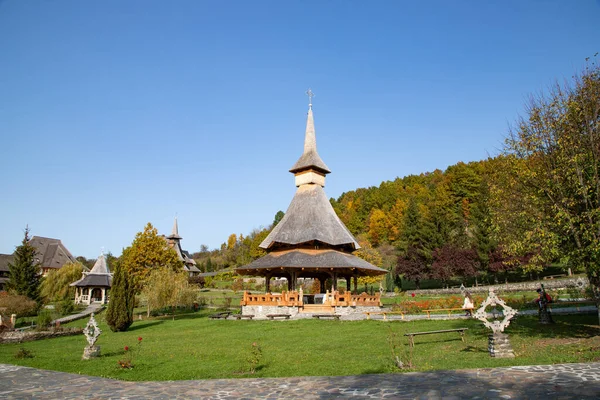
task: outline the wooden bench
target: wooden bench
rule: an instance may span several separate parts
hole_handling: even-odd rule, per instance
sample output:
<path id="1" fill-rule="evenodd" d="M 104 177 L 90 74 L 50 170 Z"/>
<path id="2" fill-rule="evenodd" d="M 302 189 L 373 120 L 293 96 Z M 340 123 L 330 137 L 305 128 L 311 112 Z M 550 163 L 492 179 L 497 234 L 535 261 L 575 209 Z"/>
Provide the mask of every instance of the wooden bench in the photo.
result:
<path id="1" fill-rule="evenodd" d="M 404 312 L 402 311 L 384 311 L 380 312 L 363 312 L 367 315 L 367 319 L 370 319 L 371 315 L 383 315 L 383 320 L 387 320 L 387 315 L 401 315 L 401 318 L 403 321 L 404 317 Z"/>
<path id="2" fill-rule="evenodd" d="M 290 319 L 291 315 L 289 314 L 269 314 L 265 316 L 271 320 L 274 320 L 274 318 L 281 318 Z"/>
<path id="3" fill-rule="evenodd" d="M 252 320 L 254 317 L 254 315 L 246 314 L 234 314 L 233 317 L 238 320 L 244 319 L 248 319 Z"/>
<path id="4" fill-rule="evenodd" d="M 321 319 L 322 318 L 333 318 L 338 321 L 341 315 L 337 314 L 313 314 L 313 318 Z"/>
<path id="5" fill-rule="evenodd" d="M 467 329 L 468 331 L 468 328 L 459 328 L 455 329 L 452 329 L 433 331 L 407 333 L 403 335 L 409 337 L 409 341 L 410 347 L 414 347 L 414 336 L 432 334 L 434 334 L 452 332 L 459 332 L 461 337 L 461 339 L 464 343 L 464 334 Z"/>
<path id="6" fill-rule="evenodd" d="M 430 319 L 430 315 L 432 312 L 447 311 L 449 317 L 451 315 L 452 311 L 464 311 L 462 312 L 470 311 L 472 315 L 473 311 L 473 308 L 445 308 L 443 309 L 436 309 L 422 310 L 427 313 L 428 319 Z"/>
<path id="7" fill-rule="evenodd" d="M 220 312 L 218 313 L 213 314 L 208 318 L 215 319 L 227 319 L 229 315 L 233 314 L 230 312 Z"/>

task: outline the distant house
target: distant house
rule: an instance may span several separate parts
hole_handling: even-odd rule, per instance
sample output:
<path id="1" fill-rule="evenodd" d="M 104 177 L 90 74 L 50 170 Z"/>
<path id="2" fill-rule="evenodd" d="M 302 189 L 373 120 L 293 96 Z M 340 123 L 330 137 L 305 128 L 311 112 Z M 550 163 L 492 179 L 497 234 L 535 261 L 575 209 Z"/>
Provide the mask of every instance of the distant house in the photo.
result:
<path id="1" fill-rule="evenodd" d="M 5 290 L 6 282 L 8 281 L 9 273 L 9 268 L 8 264 L 13 262 L 13 255 L 1 254 L 0 255 L 0 291 L 1 291 Z"/>
<path id="2" fill-rule="evenodd" d="M 109 269 L 105 256 L 101 254 L 90 272 L 84 272 L 81 279 L 69 285 L 76 288 L 75 299 L 75 304 L 84 304 L 99 303 L 104 304 L 108 303 L 109 293 L 112 283 L 112 274 Z"/>
<path id="3" fill-rule="evenodd" d="M 76 259 L 62 243 L 59 239 L 48 238 L 44 237 L 34 236 L 30 239 L 30 244 L 36 248 L 36 260 L 40 265 L 42 271 L 42 275 L 45 276 L 52 270 L 59 269 L 64 265 L 69 263 L 76 262 Z"/>
<path id="4" fill-rule="evenodd" d="M 190 277 L 197 276 L 201 271 L 197 268 L 195 260 L 190 256 L 189 252 L 182 249 L 181 244 L 182 237 L 178 233 L 178 225 L 177 218 L 175 218 L 174 224 L 171 235 L 164 237 L 169 247 L 175 250 L 180 260 L 184 262 L 184 270 L 188 273 Z"/>
<path id="5" fill-rule="evenodd" d="M 44 237 L 34 236 L 30 239 L 30 243 L 36 250 L 35 261 L 40 264 L 40 271 L 43 276 L 47 275 L 49 271 L 60 268 L 67 263 L 76 262 L 76 260 L 69 251 L 62 243 L 59 239 L 48 238 Z M 0 290 L 4 290 L 9 277 L 9 263 L 13 263 L 14 257 L 14 253 L 10 255 L 4 254 L 0 254 Z"/>

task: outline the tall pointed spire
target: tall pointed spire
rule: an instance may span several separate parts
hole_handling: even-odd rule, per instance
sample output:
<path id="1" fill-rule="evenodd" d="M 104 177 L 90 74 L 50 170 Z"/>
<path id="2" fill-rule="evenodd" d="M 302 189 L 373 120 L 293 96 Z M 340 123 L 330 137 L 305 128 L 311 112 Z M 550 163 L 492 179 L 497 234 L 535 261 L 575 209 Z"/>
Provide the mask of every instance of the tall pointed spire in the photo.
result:
<path id="1" fill-rule="evenodd" d="M 308 110 L 303 154 L 289 171 L 296 175 L 296 186 L 303 184 L 319 184 L 324 187 L 324 179 L 325 175 L 331 172 L 327 166 L 320 157 L 317 151 L 313 112 L 312 109 L 312 102 L 313 92 L 309 89 L 307 93 L 309 97 L 309 108 Z"/>
<path id="2" fill-rule="evenodd" d="M 174 222 L 174 223 L 171 235 L 166 238 L 169 239 L 176 239 L 181 240 L 182 238 L 178 233 L 178 226 L 177 217 L 175 217 Z"/>

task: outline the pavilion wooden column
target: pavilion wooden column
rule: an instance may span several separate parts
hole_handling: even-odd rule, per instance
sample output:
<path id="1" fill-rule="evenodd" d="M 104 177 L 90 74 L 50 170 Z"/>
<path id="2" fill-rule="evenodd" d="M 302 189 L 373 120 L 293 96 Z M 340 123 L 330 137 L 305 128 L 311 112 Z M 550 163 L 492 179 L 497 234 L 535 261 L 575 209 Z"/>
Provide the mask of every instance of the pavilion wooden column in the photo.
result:
<path id="1" fill-rule="evenodd" d="M 354 282 L 354 292 L 357 296 L 358 294 L 358 287 L 357 276 L 355 275 L 353 276 Z"/>
<path id="2" fill-rule="evenodd" d="M 271 275 L 269 274 L 265 276 L 265 290 L 268 294 L 270 291 L 270 283 Z"/>
<path id="3" fill-rule="evenodd" d="M 346 282 L 346 286 L 347 292 L 351 293 L 351 277 L 346 276 L 345 278 Z"/>

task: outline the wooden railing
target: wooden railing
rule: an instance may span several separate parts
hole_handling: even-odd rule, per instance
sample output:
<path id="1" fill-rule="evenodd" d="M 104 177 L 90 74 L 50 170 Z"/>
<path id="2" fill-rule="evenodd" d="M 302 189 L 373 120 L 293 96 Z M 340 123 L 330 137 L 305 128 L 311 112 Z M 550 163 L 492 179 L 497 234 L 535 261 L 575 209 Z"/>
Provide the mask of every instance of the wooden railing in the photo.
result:
<path id="1" fill-rule="evenodd" d="M 248 292 L 244 292 L 243 297 L 240 303 L 242 306 L 247 305 L 287 306 L 303 306 L 302 292 L 294 291 L 289 292 L 284 292 L 280 294 L 273 294 L 269 293 L 263 294 L 252 294 Z M 333 296 L 327 291 L 324 297 L 323 305 L 338 306 L 381 306 L 380 294 L 371 295 L 364 293 L 358 295 L 354 295 L 348 292 L 342 294 L 336 291 Z"/>
<path id="2" fill-rule="evenodd" d="M 363 292 L 362 294 L 358 295 L 351 294 L 347 292 L 343 294 L 336 292 L 334 298 L 334 304 L 331 305 L 340 306 L 381 306 L 380 295 L 379 293 L 372 295 Z"/>
<path id="3" fill-rule="evenodd" d="M 302 306 L 303 304 L 301 295 L 296 291 L 292 291 L 290 292 L 284 292 L 280 294 L 273 294 L 269 293 L 263 294 L 252 294 L 248 292 L 244 292 L 240 305 L 258 305 L 281 306 Z"/>

